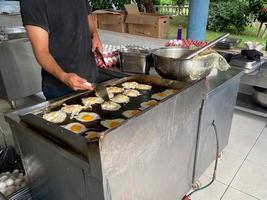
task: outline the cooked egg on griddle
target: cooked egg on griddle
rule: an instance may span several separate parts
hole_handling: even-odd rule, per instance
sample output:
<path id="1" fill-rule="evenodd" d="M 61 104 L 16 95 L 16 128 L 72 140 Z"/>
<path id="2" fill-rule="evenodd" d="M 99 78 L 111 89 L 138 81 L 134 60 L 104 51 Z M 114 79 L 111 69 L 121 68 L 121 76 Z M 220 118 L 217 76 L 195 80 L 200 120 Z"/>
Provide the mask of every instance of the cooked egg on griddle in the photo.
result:
<path id="1" fill-rule="evenodd" d="M 107 87 L 107 92 L 110 93 L 117 94 L 118 93 L 122 93 L 124 90 L 124 88 L 122 88 L 113 86 L 111 87 Z"/>
<path id="2" fill-rule="evenodd" d="M 160 93 L 153 94 L 151 98 L 154 99 L 159 100 L 159 101 L 164 99 L 173 94 L 177 91 L 172 89 L 167 89 L 169 90 L 166 90 Z"/>
<path id="3" fill-rule="evenodd" d="M 119 104 L 111 101 L 107 102 L 105 102 L 102 104 L 101 105 L 102 110 L 111 111 L 116 111 L 120 109 L 121 107 Z"/>
<path id="4" fill-rule="evenodd" d="M 157 103 L 157 101 L 153 100 L 149 100 L 151 101 L 144 102 L 140 104 L 141 108 L 139 109 L 143 110 L 147 108 L 155 106 Z"/>
<path id="5" fill-rule="evenodd" d="M 86 107 L 83 106 L 78 104 L 69 105 L 63 104 L 63 108 L 62 106 L 61 111 L 62 111 L 68 114 L 71 114 L 71 118 L 72 118 L 76 115 L 78 115 L 81 111 L 82 110 Z"/>
<path id="6" fill-rule="evenodd" d="M 109 99 L 113 98 L 114 96 L 114 94 L 110 92 L 108 92 Z M 96 91 L 95 94 L 98 98 L 99 96 L 99 95 Z"/>
<path id="7" fill-rule="evenodd" d="M 91 112 L 82 112 L 80 113 L 79 114 L 79 115 L 75 117 L 75 119 L 81 122 L 90 122 L 100 119 L 99 115 L 95 113 Z"/>
<path id="8" fill-rule="evenodd" d="M 84 134 L 86 134 L 85 138 L 86 136 L 86 139 L 90 140 L 88 141 L 96 140 L 100 138 L 102 138 L 100 137 L 104 134 L 101 132 L 89 131 Z"/>
<path id="9" fill-rule="evenodd" d="M 151 90 L 152 88 L 152 86 L 151 85 L 143 84 L 138 84 L 137 88 L 135 89 L 142 90 Z"/>
<path id="10" fill-rule="evenodd" d="M 79 123 L 71 123 L 63 127 L 66 129 L 72 131 L 72 132 L 77 134 L 82 133 L 86 131 L 86 128 L 83 124 Z"/>
<path id="11" fill-rule="evenodd" d="M 88 98 L 84 98 L 83 97 L 82 102 L 86 107 L 97 104 L 101 104 L 105 101 L 100 97 L 86 97 Z"/>
<path id="12" fill-rule="evenodd" d="M 126 89 L 136 89 L 138 87 L 138 83 L 136 82 L 125 82 L 121 85 Z"/>
<path id="13" fill-rule="evenodd" d="M 126 110 L 128 111 L 124 111 L 122 114 L 123 116 L 127 118 L 131 118 L 141 113 L 141 111 L 137 110 Z"/>
<path id="14" fill-rule="evenodd" d="M 139 91 L 137 90 L 131 89 L 127 89 L 129 90 L 125 90 L 123 94 L 130 97 L 136 97 L 141 95 Z"/>
<path id="15" fill-rule="evenodd" d="M 130 99 L 129 98 L 128 96 L 121 94 L 119 94 L 117 95 L 111 99 L 112 102 L 119 103 L 128 103 Z"/>
<path id="16" fill-rule="evenodd" d="M 125 120 L 121 119 L 113 119 L 111 120 L 107 120 L 101 121 L 101 125 L 102 125 L 107 128 L 110 129 L 112 129 L 117 127 Z"/>
<path id="17" fill-rule="evenodd" d="M 50 122 L 55 123 L 60 123 L 64 122 L 67 117 L 67 114 L 65 112 L 61 111 L 53 111 L 55 112 L 51 112 L 43 115 L 43 119 L 44 119 Z"/>

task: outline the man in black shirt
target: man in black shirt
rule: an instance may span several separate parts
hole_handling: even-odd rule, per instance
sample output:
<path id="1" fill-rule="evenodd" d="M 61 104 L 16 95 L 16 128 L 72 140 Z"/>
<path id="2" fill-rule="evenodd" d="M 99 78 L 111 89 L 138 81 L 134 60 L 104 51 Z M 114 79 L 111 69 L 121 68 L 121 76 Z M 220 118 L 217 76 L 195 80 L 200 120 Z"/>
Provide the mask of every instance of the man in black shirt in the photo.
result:
<path id="1" fill-rule="evenodd" d="M 75 90 L 91 90 L 92 88 L 88 82 L 95 82 L 98 72 L 93 53 L 97 48 L 102 52 L 102 45 L 91 15 L 91 8 L 88 3 L 88 0 L 21 0 L 21 9 L 23 24 L 26 28 L 29 38 L 31 42 L 36 59 L 42 67 L 42 89 L 47 100 L 61 96 L 62 96 Z"/>

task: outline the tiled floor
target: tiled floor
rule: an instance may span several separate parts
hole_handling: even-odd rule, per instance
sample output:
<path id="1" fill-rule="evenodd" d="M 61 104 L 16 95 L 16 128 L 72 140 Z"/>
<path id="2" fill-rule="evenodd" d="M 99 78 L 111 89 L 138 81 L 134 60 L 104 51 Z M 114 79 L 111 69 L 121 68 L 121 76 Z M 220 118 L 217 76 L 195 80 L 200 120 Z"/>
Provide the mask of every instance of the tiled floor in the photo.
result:
<path id="1" fill-rule="evenodd" d="M 267 200 L 267 131 L 267 119 L 258 117 L 238 111 L 235 111 L 231 133 L 229 144 L 224 151 L 218 165 L 217 180 L 208 188 L 192 195 L 192 200 L 258 200 L 256 199 Z M 7 141 L 12 144 L 12 140 L 10 136 L 10 131 L 8 126 L 4 121 L 3 112 L 7 112 L 10 111 L 9 104 L 0 99 L 0 125 L 7 136 Z M 212 175 L 213 163 L 200 179 L 201 184 L 204 185 L 210 181 Z M 18 102 L 19 107 L 29 106 L 29 105 L 34 104 L 40 101 L 40 99 L 27 98 Z M 0 137 L 0 146 L 3 142 L 2 137 Z"/>
<path id="2" fill-rule="evenodd" d="M 213 185 L 207 189 L 199 192 L 192 195 L 192 200 L 203 200 L 201 199 L 210 200 L 258 200 L 256 199 L 267 200 L 267 126 L 267 119 L 258 117 L 235 110 L 229 143 L 223 152 L 222 157 L 218 163 L 217 178 Z M 212 164 L 206 171 L 200 180 L 201 184 L 204 185 L 210 181 L 212 176 L 214 164 Z"/>

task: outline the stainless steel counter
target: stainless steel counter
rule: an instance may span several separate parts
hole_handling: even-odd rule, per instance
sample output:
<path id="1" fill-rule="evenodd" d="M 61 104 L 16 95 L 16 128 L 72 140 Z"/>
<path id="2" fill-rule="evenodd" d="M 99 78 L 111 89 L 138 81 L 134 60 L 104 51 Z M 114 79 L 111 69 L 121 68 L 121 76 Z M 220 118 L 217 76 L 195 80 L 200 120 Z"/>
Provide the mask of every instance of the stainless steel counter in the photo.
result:
<path id="1" fill-rule="evenodd" d="M 23 159 L 27 173 L 30 178 L 34 197 L 45 199 L 60 199 L 71 200 L 102 199 L 111 200 L 138 199 L 142 200 L 149 199 L 181 199 L 190 189 L 192 184 L 214 159 L 214 135 L 209 129 L 211 120 L 215 120 L 220 133 L 220 151 L 224 148 L 228 142 L 229 133 L 237 89 L 241 74 L 239 70 L 233 69 L 227 72 L 220 72 L 215 76 L 194 84 L 173 97 L 109 133 L 98 143 L 88 144 L 88 157 L 82 156 L 60 141 L 47 137 L 44 133 L 20 123 L 19 115 L 28 112 L 34 108 L 28 108 L 8 114 L 6 118 L 10 124 L 15 140 L 16 145 Z M 46 102 L 33 107 L 46 107 Z M 207 159 L 202 159 L 205 154 Z"/>

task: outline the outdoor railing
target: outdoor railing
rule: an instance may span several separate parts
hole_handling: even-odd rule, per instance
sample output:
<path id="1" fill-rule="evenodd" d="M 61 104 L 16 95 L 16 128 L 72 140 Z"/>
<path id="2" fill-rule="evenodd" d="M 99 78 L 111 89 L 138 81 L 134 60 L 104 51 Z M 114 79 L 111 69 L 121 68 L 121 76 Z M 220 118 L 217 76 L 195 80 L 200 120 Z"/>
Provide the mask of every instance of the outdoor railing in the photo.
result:
<path id="1" fill-rule="evenodd" d="M 165 15 L 176 16 L 188 16 L 189 12 L 189 5 L 177 6 L 179 5 L 155 5 L 155 9 L 157 13 Z"/>

